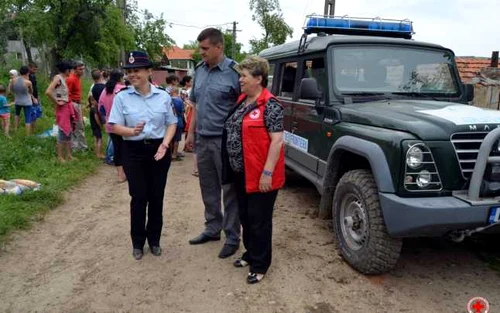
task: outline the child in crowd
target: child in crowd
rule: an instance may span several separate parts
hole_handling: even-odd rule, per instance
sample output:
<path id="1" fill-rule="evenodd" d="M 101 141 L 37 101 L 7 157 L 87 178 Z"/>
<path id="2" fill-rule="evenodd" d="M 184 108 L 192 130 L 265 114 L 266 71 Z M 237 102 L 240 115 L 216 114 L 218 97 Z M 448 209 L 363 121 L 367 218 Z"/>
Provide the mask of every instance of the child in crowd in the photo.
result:
<path id="1" fill-rule="evenodd" d="M 105 83 L 103 79 L 102 74 L 100 70 L 94 69 L 91 73 L 92 78 L 94 82 L 89 92 L 88 98 L 89 110 L 89 119 L 91 127 L 93 137 L 95 138 L 95 144 L 94 151 L 97 158 L 104 159 L 105 157 L 102 151 L 102 126 L 101 119 L 98 112 L 98 101 L 102 92 L 105 88 Z"/>
<path id="2" fill-rule="evenodd" d="M 172 156 L 172 160 L 176 161 L 180 161 L 184 155 L 178 151 L 180 141 L 182 140 L 182 134 L 184 127 L 184 104 L 183 100 L 179 96 L 179 89 L 176 87 L 171 87 L 170 94 L 172 98 L 172 104 L 176 115 L 178 120 L 177 125 L 177 130 L 173 140 L 174 143 Z"/>
<path id="3" fill-rule="evenodd" d="M 10 110 L 8 102 L 6 97 L 5 96 L 6 90 L 5 86 L 0 84 L 0 118 L 6 137 L 11 138 L 9 134 L 10 120 Z"/>

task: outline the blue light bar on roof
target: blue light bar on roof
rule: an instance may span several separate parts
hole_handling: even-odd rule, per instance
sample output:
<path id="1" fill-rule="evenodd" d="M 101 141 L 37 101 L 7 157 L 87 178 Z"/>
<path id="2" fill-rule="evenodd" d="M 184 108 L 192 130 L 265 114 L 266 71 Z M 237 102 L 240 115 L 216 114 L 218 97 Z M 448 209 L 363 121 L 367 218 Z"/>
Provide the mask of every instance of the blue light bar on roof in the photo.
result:
<path id="1" fill-rule="evenodd" d="M 412 22 L 408 20 L 394 20 L 375 18 L 356 18 L 327 16 L 315 15 L 306 16 L 306 21 L 304 29 L 307 34 L 323 32 L 330 34 L 344 34 L 372 36 L 381 36 L 407 38 L 410 39 L 413 33 L 414 35 Z"/>

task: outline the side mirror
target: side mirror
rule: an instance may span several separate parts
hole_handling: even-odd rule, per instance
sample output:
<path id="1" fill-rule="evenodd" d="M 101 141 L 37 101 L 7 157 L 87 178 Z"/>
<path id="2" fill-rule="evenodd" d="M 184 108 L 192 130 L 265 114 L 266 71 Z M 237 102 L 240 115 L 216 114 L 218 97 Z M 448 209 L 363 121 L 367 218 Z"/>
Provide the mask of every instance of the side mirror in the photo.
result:
<path id="1" fill-rule="evenodd" d="M 474 97 L 474 86 L 471 84 L 465 84 L 465 89 L 466 101 L 469 102 L 473 101 Z"/>
<path id="2" fill-rule="evenodd" d="M 322 92 L 319 90 L 317 81 L 313 78 L 303 78 L 300 83 L 299 90 L 300 99 L 313 100 L 320 100 L 322 97 Z"/>

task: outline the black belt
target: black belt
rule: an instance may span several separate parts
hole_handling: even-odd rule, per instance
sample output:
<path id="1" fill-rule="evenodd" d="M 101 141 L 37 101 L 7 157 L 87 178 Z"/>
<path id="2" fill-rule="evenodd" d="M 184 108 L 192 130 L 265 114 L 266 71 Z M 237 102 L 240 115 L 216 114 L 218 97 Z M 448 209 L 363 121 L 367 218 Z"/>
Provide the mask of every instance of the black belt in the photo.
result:
<path id="1" fill-rule="evenodd" d="M 81 101 L 80 100 L 76 101 L 77 100 L 72 100 L 72 102 L 74 102 L 78 104 L 80 104 Z"/>
<path id="2" fill-rule="evenodd" d="M 134 144 L 151 145 L 158 145 L 162 143 L 163 142 L 163 138 L 159 138 L 157 139 L 151 139 L 133 140 L 125 140 L 126 143 Z"/>

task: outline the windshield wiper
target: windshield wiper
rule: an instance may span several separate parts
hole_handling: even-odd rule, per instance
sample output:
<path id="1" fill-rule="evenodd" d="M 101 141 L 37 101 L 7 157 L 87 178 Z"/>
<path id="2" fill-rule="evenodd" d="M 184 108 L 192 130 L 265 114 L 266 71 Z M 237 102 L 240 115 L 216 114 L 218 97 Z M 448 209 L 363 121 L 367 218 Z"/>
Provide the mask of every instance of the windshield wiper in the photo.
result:
<path id="1" fill-rule="evenodd" d="M 346 93 L 341 93 L 342 96 L 385 96 L 389 94 L 382 92 L 348 92 Z"/>
<path id="2" fill-rule="evenodd" d="M 414 92 L 392 92 L 392 94 L 396 95 L 400 95 L 405 96 L 417 98 L 426 98 L 431 99 L 435 101 L 443 101 L 443 100 L 432 96 L 424 93 Z"/>

